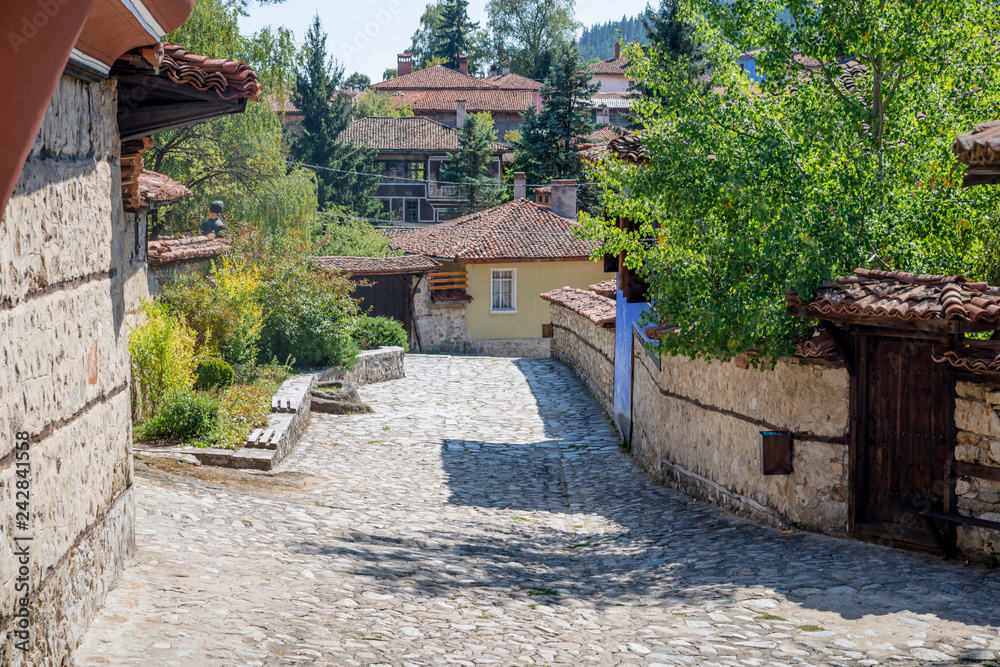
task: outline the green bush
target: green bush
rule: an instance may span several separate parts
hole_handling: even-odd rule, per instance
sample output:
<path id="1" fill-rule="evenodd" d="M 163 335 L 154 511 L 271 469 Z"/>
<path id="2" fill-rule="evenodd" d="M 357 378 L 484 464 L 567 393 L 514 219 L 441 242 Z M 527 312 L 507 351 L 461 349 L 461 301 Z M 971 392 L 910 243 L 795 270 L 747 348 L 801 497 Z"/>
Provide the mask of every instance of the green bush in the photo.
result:
<path id="1" fill-rule="evenodd" d="M 381 346 L 396 346 L 401 347 L 408 352 L 408 337 L 402 324 L 394 319 L 383 317 L 360 317 L 356 322 L 352 336 L 354 341 L 364 350 L 376 349 Z"/>
<path id="2" fill-rule="evenodd" d="M 143 318 L 137 326 L 131 328 L 128 345 L 133 379 L 134 403 L 136 416 L 155 413 L 163 397 L 171 391 L 190 388 L 193 383 L 193 372 L 196 364 L 195 349 L 195 334 L 187 325 L 182 317 L 173 314 L 156 302 L 143 302 Z"/>
<path id="3" fill-rule="evenodd" d="M 195 371 L 196 375 L 195 389 L 202 390 L 214 388 L 226 388 L 233 384 L 235 374 L 233 367 L 223 360 L 215 357 L 205 357 L 199 363 Z"/>
<path id="4" fill-rule="evenodd" d="M 140 426 L 139 434 L 143 439 L 164 438 L 183 440 L 194 438 L 205 435 L 218 425 L 220 418 L 220 405 L 215 399 L 208 395 L 185 390 L 174 390 L 165 396 L 155 415 Z"/>

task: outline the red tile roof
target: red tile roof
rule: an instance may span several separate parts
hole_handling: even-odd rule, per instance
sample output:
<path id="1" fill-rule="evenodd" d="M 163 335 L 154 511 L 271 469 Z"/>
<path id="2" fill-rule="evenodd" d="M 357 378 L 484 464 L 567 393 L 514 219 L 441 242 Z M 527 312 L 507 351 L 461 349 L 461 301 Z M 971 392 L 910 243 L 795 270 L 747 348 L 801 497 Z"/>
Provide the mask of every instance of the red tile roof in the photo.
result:
<path id="1" fill-rule="evenodd" d="M 622 137 L 628 134 L 628 130 L 624 128 L 608 124 L 604 124 L 597 127 L 594 132 L 580 139 L 585 143 L 596 143 L 607 142 L 617 138 Z"/>
<path id="2" fill-rule="evenodd" d="M 616 321 L 616 302 L 593 292 L 567 287 L 541 294 L 541 298 L 552 303 L 562 306 L 588 319 L 598 326 L 614 325 Z"/>
<path id="3" fill-rule="evenodd" d="M 420 90 L 392 91 L 388 92 L 389 100 L 397 106 L 405 106 L 416 112 L 455 112 L 457 101 L 464 100 L 469 114 L 483 111 L 520 113 L 528 109 L 534 102 L 534 93 L 527 91 L 517 91 L 493 89 L 473 90 L 441 89 L 443 90 Z"/>
<path id="4" fill-rule="evenodd" d="M 616 299 L 618 289 L 617 284 L 617 277 L 615 277 L 594 285 L 589 286 L 589 290 L 603 297 L 611 299 Z"/>
<path id="5" fill-rule="evenodd" d="M 459 131 L 434 120 L 422 117 L 397 118 L 391 117 L 367 117 L 353 121 L 340 136 L 338 140 L 364 146 L 380 151 L 419 151 L 430 152 L 457 151 L 459 147 Z M 497 152 L 508 152 L 513 150 L 511 146 L 502 142 L 492 142 L 492 149 Z"/>
<path id="6" fill-rule="evenodd" d="M 509 90 L 518 90 L 537 91 L 541 89 L 543 83 L 514 73 L 504 75 L 496 75 L 491 77 L 487 77 L 484 81 L 499 88 Z"/>
<path id="7" fill-rule="evenodd" d="M 393 257 L 377 258 L 342 256 L 324 256 L 314 258 L 315 263 L 320 269 L 333 273 L 361 276 L 410 274 L 421 274 L 440 268 L 441 264 L 427 257 L 410 255 Z"/>
<path id="8" fill-rule="evenodd" d="M 246 63 L 225 59 L 214 59 L 190 53 L 183 48 L 169 44 L 163 44 L 164 55 L 162 69 L 173 82 L 189 85 L 201 91 L 213 91 L 224 99 L 245 99 L 255 101 L 260 100 L 262 93 L 262 85 L 258 82 L 256 73 Z"/>
<path id="9" fill-rule="evenodd" d="M 1000 165 L 1000 120 L 976 125 L 973 132 L 960 135 L 954 140 L 953 151 L 959 161 L 970 166 L 993 165 Z"/>
<path id="10" fill-rule="evenodd" d="M 373 84 L 371 88 L 382 91 L 399 90 L 456 89 L 489 89 L 497 87 L 485 81 L 440 65 L 439 65 Z"/>
<path id="11" fill-rule="evenodd" d="M 805 301 L 792 291 L 786 296 L 788 305 L 802 315 L 819 319 L 830 319 L 839 316 L 882 316 L 911 321 L 937 322 L 965 322 L 985 325 L 1000 324 L 1000 288 L 991 287 L 985 283 L 971 283 L 963 276 L 918 275 L 896 271 L 892 272 L 859 269 L 854 274 L 822 285 L 811 300 Z"/>
<path id="12" fill-rule="evenodd" d="M 795 356 L 803 358 L 833 358 L 839 356 L 839 349 L 833 337 L 829 333 L 825 332 L 800 343 L 796 345 L 796 349 Z"/>
<path id="13" fill-rule="evenodd" d="M 648 152 L 642 143 L 641 138 L 633 134 L 628 134 L 612 140 L 608 144 L 607 149 L 607 153 L 614 155 L 619 159 L 639 164 L 648 164 L 651 160 Z"/>
<path id="14" fill-rule="evenodd" d="M 165 237 L 147 242 L 147 261 L 150 266 L 159 266 L 171 263 L 216 257 L 231 249 L 232 245 L 227 239 L 217 238 L 213 233 L 205 236 L 169 238 Z"/>
<path id="15" fill-rule="evenodd" d="M 413 231 L 390 240 L 391 246 L 405 251 L 458 262 L 477 263 L 489 263 L 501 261 L 560 260 L 586 260 L 597 246 L 594 242 L 581 240 L 574 234 L 577 224 L 575 220 L 558 215 L 549 208 L 521 198 L 484 211 Z"/>
<path id="16" fill-rule="evenodd" d="M 436 303 L 465 303 L 472 302 L 474 298 L 466 293 L 464 289 L 445 289 L 441 290 L 435 290 L 431 292 L 432 301 Z"/>
<path id="17" fill-rule="evenodd" d="M 625 57 L 614 57 L 589 65 L 586 69 L 589 73 L 600 75 L 625 75 L 625 69 L 628 65 L 628 59 Z"/>
<path id="18" fill-rule="evenodd" d="M 187 187 L 174 181 L 165 175 L 145 169 L 144 168 L 138 178 L 138 194 L 143 205 L 153 208 L 170 204 L 178 203 L 194 195 Z"/>
<path id="19" fill-rule="evenodd" d="M 958 350 L 940 351 L 933 353 L 932 357 L 935 362 L 943 364 L 960 371 L 979 373 L 1000 373 L 1000 341 L 970 341 L 968 346 Z"/>

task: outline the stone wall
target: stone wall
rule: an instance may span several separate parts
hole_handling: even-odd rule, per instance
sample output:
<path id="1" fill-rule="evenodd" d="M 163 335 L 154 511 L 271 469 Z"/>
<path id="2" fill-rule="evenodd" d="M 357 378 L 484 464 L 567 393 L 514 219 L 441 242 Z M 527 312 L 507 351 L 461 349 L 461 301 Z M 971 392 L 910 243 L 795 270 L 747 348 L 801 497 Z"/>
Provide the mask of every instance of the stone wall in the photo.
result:
<path id="1" fill-rule="evenodd" d="M 741 368 L 732 362 L 706 362 L 664 355 L 657 364 L 637 342 L 634 368 L 632 454 L 654 476 L 688 493 L 754 516 L 759 520 L 778 525 L 793 524 L 824 532 L 844 532 L 847 528 L 849 378 L 845 369 L 825 362 L 781 360 L 773 370 L 763 371 Z M 766 476 L 761 473 L 760 431 L 785 430 L 794 433 L 793 472 L 790 476 Z"/>
<path id="2" fill-rule="evenodd" d="M 956 386 L 956 400 L 955 413 L 957 442 L 955 452 L 956 461 L 1000 469 L 1000 382 L 977 382 L 959 381 Z M 961 514 L 1000 523 L 1000 482 L 963 475 L 956 483 L 957 511 Z M 957 529 L 959 547 L 966 555 L 1000 555 L 1000 532 L 960 524 Z"/>
<path id="3" fill-rule="evenodd" d="M 553 332 L 551 347 L 552 357 L 566 364 L 578 375 L 589 392 L 597 399 L 605 413 L 611 416 L 613 412 L 615 344 L 615 329 L 595 325 L 591 320 L 562 305 L 552 303 L 550 309 Z"/>
<path id="4" fill-rule="evenodd" d="M 155 267 L 149 267 L 147 274 L 148 294 L 153 298 L 157 297 L 162 293 L 163 287 L 172 282 L 175 276 L 197 273 L 204 276 L 208 275 L 211 269 L 213 260 L 208 258 L 175 262 Z"/>
<path id="5" fill-rule="evenodd" d="M 414 298 L 415 323 L 419 335 L 420 347 L 423 352 L 437 351 L 455 353 L 463 353 L 465 343 L 468 338 L 465 302 L 454 302 L 436 303 L 432 302 L 427 277 L 413 279 L 419 281 Z M 411 349 L 416 349 L 415 341 L 411 341 Z"/>
<path id="6" fill-rule="evenodd" d="M 405 378 L 405 353 L 403 348 L 394 346 L 384 346 L 374 350 L 369 350 L 359 353 L 356 365 L 349 370 L 339 369 L 331 369 L 322 374 L 318 381 L 338 381 L 351 382 L 359 386 Z"/>
<path id="7" fill-rule="evenodd" d="M 462 354 L 477 356 L 511 357 L 532 358 L 549 358 L 551 339 L 541 338 L 481 340 L 467 340 L 461 350 Z"/>
<path id="8" fill-rule="evenodd" d="M 122 209 L 115 82 L 89 83 L 63 77 L 0 225 L 0 421 L 0 637 L 0 665 L 58 666 L 64 665 L 134 549 L 127 312 L 135 311 L 133 296 L 145 288 L 143 253 L 136 257 L 135 227 L 126 222 Z M 29 569 L 31 632 L 28 653 L 13 648 L 11 614 L 22 594 L 15 590 L 17 567 L 11 536 L 32 534 Z M 31 437 L 30 529 L 16 529 L 16 479 L 14 434 L 27 431 Z"/>

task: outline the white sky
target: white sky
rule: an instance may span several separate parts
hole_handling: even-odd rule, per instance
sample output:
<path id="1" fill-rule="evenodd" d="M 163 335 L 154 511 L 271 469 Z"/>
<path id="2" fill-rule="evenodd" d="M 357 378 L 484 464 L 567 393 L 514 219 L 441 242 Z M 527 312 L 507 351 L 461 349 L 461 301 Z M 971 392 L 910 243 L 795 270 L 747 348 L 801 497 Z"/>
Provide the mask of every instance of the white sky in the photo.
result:
<path id="1" fill-rule="evenodd" d="M 282 25 L 294 31 L 297 41 L 301 42 L 314 14 L 319 13 L 324 29 L 328 34 L 328 53 L 344 65 L 346 76 L 357 70 L 380 82 L 384 69 L 396 66 L 396 55 L 408 48 L 412 35 L 416 30 L 428 0 L 286 0 L 285 4 L 251 8 L 249 17 L 240 21 L 243 33 L 250 33 L 269 25 Z M 648 0 L 576 0 L 577 19 L 587 26 L 637 14 L 645 9 Z M 471 0 L 469 7 L 471 20 L 485 23 L 485 0 Z"/>

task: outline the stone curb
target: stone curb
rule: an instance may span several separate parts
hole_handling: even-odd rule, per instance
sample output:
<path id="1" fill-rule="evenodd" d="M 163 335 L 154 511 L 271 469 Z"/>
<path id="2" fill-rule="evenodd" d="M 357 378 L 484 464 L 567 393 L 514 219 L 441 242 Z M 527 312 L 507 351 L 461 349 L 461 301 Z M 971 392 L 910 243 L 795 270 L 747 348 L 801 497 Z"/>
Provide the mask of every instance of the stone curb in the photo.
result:
<path id="1" fill-rule="evenodd" d="M 376 350 L 362 352 L 355 367 L 350 372 L 340 368 L 332 368 L 316 373 L 291 377 L 284 382 L 272 398 L 272 411 L 267 426 L 250 433 L 243 448 L 238 450 L 185 447 L 170 448 L 170 452 L 193 456 L 203 465 L 267 471 L 274 469 L 292 450 L 306 429 L 310 418 L 311 390 L 316 383 L 332 381 L 350 381 L 359 385 L 404 378 L 404 349 L 397 347 L 383 347 Z"/>

